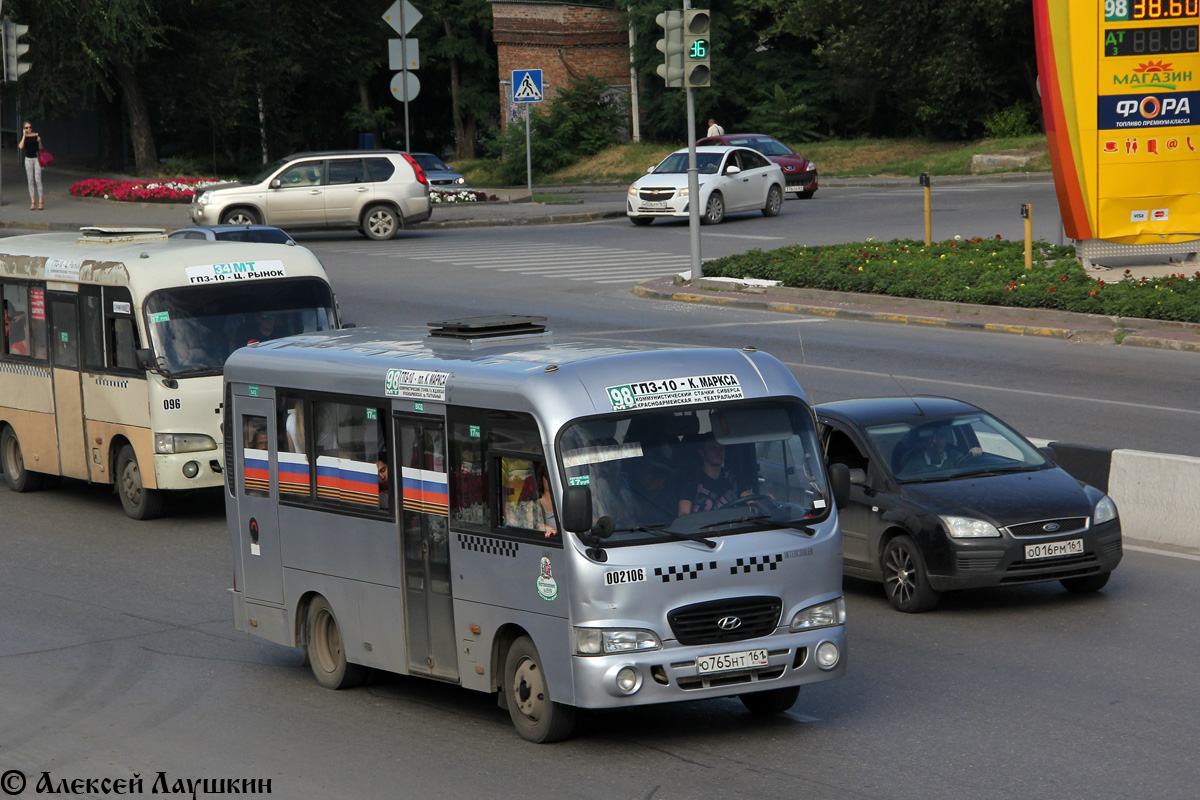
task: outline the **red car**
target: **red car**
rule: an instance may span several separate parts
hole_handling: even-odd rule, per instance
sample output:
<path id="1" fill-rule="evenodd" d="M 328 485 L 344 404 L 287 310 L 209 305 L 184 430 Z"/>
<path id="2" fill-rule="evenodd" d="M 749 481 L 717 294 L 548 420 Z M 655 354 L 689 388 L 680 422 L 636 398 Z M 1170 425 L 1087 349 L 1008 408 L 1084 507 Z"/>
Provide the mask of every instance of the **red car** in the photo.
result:
<path id="1" fill-rule="evenodd" d="M 817 171 L 815 164 L 794 151 L 785 144 L 771 136 L 751 133 L 740 133 L 704 138 L 696 141 L 697 146 L 708 145 L 727 145 L 747 147 L 756 150 L 782 167 L 787 184 L 787 192 L 793 192 L 801 199 L 810 199 L 819 187 Z"/>

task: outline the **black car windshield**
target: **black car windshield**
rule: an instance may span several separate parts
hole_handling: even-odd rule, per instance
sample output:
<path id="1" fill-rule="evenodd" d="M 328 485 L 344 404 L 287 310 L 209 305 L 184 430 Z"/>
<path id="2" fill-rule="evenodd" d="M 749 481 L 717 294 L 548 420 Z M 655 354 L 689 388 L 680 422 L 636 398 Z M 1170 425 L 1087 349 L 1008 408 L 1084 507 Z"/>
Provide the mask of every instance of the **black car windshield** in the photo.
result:
<path id="1" fill-rule="evenodd" d="M 425 170 L 430 171 L 449 171 L 449 167 L 443 162 L 435 156 L 428 154 L 412 154 L 412 158 Z"/>
<path id="2" fill-rule="evenodd" d="M 227 358 L 235 350 L 255 341 L 265 341 L 295 334 L 332 328 L 334 318 L 332 293 L 328 285 L 317 277 L 279 280 L 259 280 L 229 285 L 180 287 L 155 292 L 145 301 L 145 311 L 156 363 L 169 374 L 176 377 L 220 373 Z"/>
<path id="3" fill-rule="evenodd" d="M 923 482 L 961 478 L 993 473 L 1042 469 L 1050 465 L 1039 450 L 1014 431 L 986 412 L 977 411 L 957 415 L 872 425 L 864 429 L 885 462 L 900 483 Z"/>
<path id="4" fill-rule="evenodd" d="M 653 410 L 622 416 L 585 419 L 565 428 L 559 440 L 560 464 L 567 486 L 586 486 L 590 490 L 594 522 L 607 515 L 613 522 L 614 532 L 605 547 L 686 539 L 706 539 L 767 528 L 801 527 L 821 521 L 831 513 L 831 501 L 808 406 L 795 399 L 774 399 L 739 404 Z"/>
<path id="5" fill-rule="evenodd" d="M 673 153 L 665 159 L 653 170 L 653 174 L 676 173 L 686 173 L 688 168 L 688 153 Z M 697 153 L 697 168 L 701 174 L 717 174 L 722 158 L 722 153 Z"/>
<path id="6" fill-rule="evenodd" d="M 768 156 L 796 155 L 794 151 L 781 142 L 771 137 L 740 137 L 729 140 L 730 144 L 748 147 Z"/>

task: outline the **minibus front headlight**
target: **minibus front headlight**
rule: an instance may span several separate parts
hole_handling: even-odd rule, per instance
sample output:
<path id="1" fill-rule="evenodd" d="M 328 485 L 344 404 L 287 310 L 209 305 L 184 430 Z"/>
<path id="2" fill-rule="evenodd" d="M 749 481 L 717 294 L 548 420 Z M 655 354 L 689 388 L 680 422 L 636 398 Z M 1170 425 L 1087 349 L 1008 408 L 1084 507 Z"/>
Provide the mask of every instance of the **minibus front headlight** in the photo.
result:
<path id="1" fill-rule="evenodd" d="M 217 449 L 216 442 L 212 437 L 201 434 L 155 434 L 155 454 L 171 454 L 209 451 Z"/>
<path id="2" fill-rule="evenodd" d="M 580 655 L 597 655 L 662 649 L 662 645 L 658 636 L 651 631 L 636 629 L 600 629 L 575 627 L 575 654 Z"/>
<path id="3" fill-rule="evenodd" d="M 1094 524 L 1100 524 L 1105 523 L 1117 518 L 1118 514 L 1114 501 L 1106 495 L 1097 502 L 1094 510 L 1093 519 Z"/>
<path id="4" fill-rule="evenodd" d="M 947 531 L 952 538 L 994 538 L 1002 536 L 995 526 L 985 521 L 966 517 L 952 516 L 943 516 L 942 519 Z"/>
<path id="5" fill-rule="evenodd" d="M 845 624 L 845 605 L 843 597 L 839 597 L 835 600 L 809 607 L 796 613 L 790 622 L 790 630 L 794 632 Z"/>

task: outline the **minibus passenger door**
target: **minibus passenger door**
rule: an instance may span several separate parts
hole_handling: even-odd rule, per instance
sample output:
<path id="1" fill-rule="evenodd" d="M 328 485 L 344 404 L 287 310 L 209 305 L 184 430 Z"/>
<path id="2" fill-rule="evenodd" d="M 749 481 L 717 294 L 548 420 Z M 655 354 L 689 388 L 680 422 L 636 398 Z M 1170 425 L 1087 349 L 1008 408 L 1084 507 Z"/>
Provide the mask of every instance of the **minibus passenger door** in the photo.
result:
<path id="1" fill-rule="evenodd" d="M 283 579 L 278 526 L 277 436 L 274 398 L 249 397 L 234 395 L 234 412 L 232 419 L 237 427 L 234 437 L 236 486 L 241 558 L 243 569 L 242 591 L 247 599 L 271 603 L 283 603 Z"/>
<path id="2" fill-rule="evenodd" d="M 457 649 L 454 626 L 448 519 L 448 480 L 445 452 L 445 426 L 441 419 L 396 417 L 396 466 L 401 476 L 400 544 L 403 575 L 405 627 L 410 672 L 458 680 Z"/>
<path id="3" fill-rule="evenodd" d="M 86 480 L 90 479 L 84 428 L 84 414 L 80 367 L 79 318 L 79 303 L 76 294 L 48 292 L 46 296 L 50 307 L 51 335 L 50 350 L 52 363 L 55 416 L 60 466 L 59 470 L 64 476 Z"/>

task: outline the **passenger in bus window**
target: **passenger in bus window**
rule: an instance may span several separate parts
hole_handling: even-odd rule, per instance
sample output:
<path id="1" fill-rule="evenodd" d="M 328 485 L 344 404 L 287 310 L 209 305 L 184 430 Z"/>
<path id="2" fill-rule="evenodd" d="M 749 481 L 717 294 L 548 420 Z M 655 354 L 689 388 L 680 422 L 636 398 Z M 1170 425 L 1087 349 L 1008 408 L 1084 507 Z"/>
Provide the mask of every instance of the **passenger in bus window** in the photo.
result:
<path id="1" fill-rule="evenodd" d="M 379 486 L 379 507 L 386 510 L 389 506 L 390 496 L 390 487 L 388 457 L 388 451 L 385 449 L 381 449 L 378 454 L 377 462 Z"/>
<path id="2" fill-rule="evenodd" d="M 549 538 L 558 535 L 558 523 L 553 504 L 552 493 L 545 462 L 535 462 L 534 469 L 539 495 L 539 500 L 542 510 L 542 529 L 544 529 L 544 537 Z"/>
<path id="3" fill-rule="evenodd" d="M 11 315 L 7 299 L 3 306 L 4 340 L 7 346 L 7 353 L 15 355 L 29 355 L 29 350 L 27 340 L 27 330 L 24 313 L 18 309 L 14 309 Z"/>
<path id="4" fill-rule="evenodd" d="M 686 473 L 681 483 L 681 494 L 678 505 L 678 514 L 682 516 L 687 514 L 714 510 L 724 506 L 741 496 L 749 495 L 751 491 L 735 472 L 725 467 L 725 448 L 711 432 L 700 437 L 698 444 L 698 463 L 692 469 L 690 475 Z"/>

